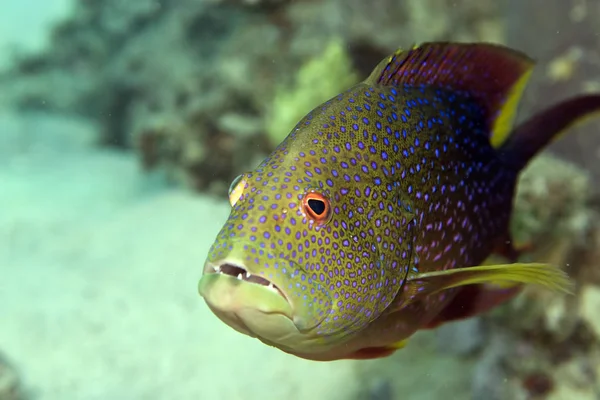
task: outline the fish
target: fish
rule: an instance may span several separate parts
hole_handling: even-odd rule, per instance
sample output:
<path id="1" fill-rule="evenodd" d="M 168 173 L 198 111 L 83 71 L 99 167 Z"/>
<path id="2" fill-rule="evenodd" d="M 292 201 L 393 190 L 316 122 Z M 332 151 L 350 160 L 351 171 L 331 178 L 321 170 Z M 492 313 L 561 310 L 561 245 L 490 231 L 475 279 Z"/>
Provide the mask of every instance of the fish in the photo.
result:
<path id="1" fill-rule="evenodd" d="M 319 105 L 302 118 L 283 141 L 257 167 L 234 178 L 229 189 L 230 214 L 208 252 L 197 290 L 213 314 L 231 328 L 291 355 L 313 361 L 360 360 L 387 357 L 405 346 L 416 332 L 485 313 L 514 297 L 526 285 L 538 285 L 561 296 L 573 293 L 573 281 L 557 265 L 519 262 L 522 250 L 512 242 L 509 227 L 518 175 L 533 157 L 568 130 L 600 112 L 600 94 L 586 94 L 566 99 L 537 113 L 520 124 L 515 123 L 521 97 L 534 70 L 535 60 L 518 50 L 491 43 L 427 42 L 398 50 L 380 62 L 365 80 Z"/>

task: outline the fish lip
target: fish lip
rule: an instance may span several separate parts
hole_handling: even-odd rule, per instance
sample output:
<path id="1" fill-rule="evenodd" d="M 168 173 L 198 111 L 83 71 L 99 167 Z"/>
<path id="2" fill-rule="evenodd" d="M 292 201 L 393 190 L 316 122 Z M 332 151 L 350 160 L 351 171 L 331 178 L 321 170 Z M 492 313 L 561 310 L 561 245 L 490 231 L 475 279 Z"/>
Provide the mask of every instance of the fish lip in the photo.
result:
<path id="1" fill-rule="evenodd" d="M 291 304 L 290 300 L 281 287 L 277 285 L 270 280 L 258 274 L 252 274 L 243 264 L 228 260 L 225 259 L 218 262 L 206 262 L 203 271 L 203 275 L 216 274 L 227 275 L 232 276 L 236 276 L 239 280 L 253 284 L 262 286 L 274 291 L 284 298 L 289 304 Z M 238 276 L 233 274 L 238 273 Z"/>
<path id="2" fill-rule="evenodd" d="M 232 245 L 228 251 L 211 252 L 205 262 L 204 267 L 204 273 L 200 283 L 204 282 L 204 292 L 217 281 L 221 282 L 212 288 L 219 287 L 223 292 L 224 299 L 218 301 L 226 302 L 232 298 L 234 291 L 252 296 L 246 301 L 249 309 L 256 306 L 262 314 L 281 314 L 291 321 L 297 330 L 304 333 L 310 332 L 325 320 L 331 311 L 333 301 L 328 289 L 315 280 L 311 280 L 310 276 L 305 267 L 286 257 L 264 254 L 260 255 L 270 260 L 261 262 L 248 253 L 255 253 L 250 246 L 245 244 L 236 246 Z M 273 308 L 262 302 L 263 291 L 278 297 L 281 301 L 273 300 L 278 305 Z M 235 268 L 235 275 L 221 273 L 226 264 Z M 251 272 L 252 278 L 248 281 L 243 274 L 240 280 L 236 279 L 240 272 Z M 240 302 L 222 307 L 244 308 L 243 300 L 239 298 Z M 267 289 L 269 283 L 273 285 L 272 290 Z"/>

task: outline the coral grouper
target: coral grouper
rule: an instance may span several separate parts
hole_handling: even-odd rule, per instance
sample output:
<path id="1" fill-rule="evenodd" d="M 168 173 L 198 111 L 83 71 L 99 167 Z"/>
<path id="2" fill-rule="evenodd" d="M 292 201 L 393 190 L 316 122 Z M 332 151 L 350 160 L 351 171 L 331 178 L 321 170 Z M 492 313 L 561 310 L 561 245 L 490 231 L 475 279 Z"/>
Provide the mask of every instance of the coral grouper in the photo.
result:
<path id="1" fill-rule="evenodd" d="M 520 52 L 491 44 L 426 43 L 405 51 L 399 50 L 378 65 L 368 78 L 315 108 L 298 123 L 286 139 L 255 170 L 236 177 L 229 191 L 232 212 L 210 250 L 198 290 L 216 316 L 235 329 L 296 356 L 313 360 L 364 359 L 390 355 L 418 330 L 482 313 L 514 296 L 524 284 L 538 284 L 559 292 L 570 292 L 570 280 L 557 266 L 519 263 L 508 231 L 517 176 L 530 159 L 569 126 L 600 110 L 600 94 L 568 99 L 513 128 L 518 102 L 533 68 L 533 61 Z M 483 262 L 492 254 L 503 254 L 509 264 L 487 265 Z"/>

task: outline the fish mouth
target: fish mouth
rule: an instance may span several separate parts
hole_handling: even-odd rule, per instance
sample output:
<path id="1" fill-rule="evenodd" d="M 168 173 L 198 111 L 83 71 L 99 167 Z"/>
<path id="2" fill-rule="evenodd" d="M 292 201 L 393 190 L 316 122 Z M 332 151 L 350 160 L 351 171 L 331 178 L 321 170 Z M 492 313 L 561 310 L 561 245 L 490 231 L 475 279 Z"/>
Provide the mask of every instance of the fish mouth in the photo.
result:
<path id="1" fill-rule="evenodd" d="M 245 254 L 232 252 L 224 257 L 209 259 L 204 264 L 203 275 L 198 284 L 198 291 L 209 307 L 221 320 L 240 332 L 256 337 L 272 345 L 277 344 L 291 348 L 306 342 L 316 328 L 328 316 L 332 303 L 331 296 L 324 286 L 309 277 L 302 267 L 287 259 L 270 258 L 269 265 L 265 265 L 259 260 L 253 259 Z"/>
<path id="2" fill-rule="evenodd" d="M 221 264 L 213 264 L 207 263 L 204 273 L 208 274 L 212 273 L 235 277 L 239 280 L 263 286 L 276 293 L 288 301 L 289 300 L 282 290 L 277 285 L 265 278 L 250 272 L 242 266 L 230 263 L 229 261 Z"/>
<path id="3" fill-rule="evenodd" d="M 294 323 L 294 308 L 292 303 L 278 285 L 263 276 L 250 272 L 248 268 L 229 260 L 222 260 L 218 262 L 207 262 L 204 267 L 204 273 L 198 285 L 199 294 L 203 297 L 211 311 L 221 320 L 236 330 L 249 336 L 279 342 L 293 332 L 297 332 Z"/>

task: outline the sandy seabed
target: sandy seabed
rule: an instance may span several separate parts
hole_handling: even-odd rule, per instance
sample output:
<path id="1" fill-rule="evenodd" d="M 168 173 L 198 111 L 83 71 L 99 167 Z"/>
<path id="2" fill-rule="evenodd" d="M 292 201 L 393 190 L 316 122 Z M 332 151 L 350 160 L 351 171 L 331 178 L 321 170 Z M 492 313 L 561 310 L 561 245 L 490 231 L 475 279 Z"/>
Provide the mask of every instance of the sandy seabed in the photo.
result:
<path id="1" fill-rule="evenodd" d="M 157 184 L 152 176 L 143 176 L 132 154 L 97 150 L 94 146 L 94 128 L 85 123 L 46 116 L 0 115 L 0 351 L 15 364 L 31 398 L 42 400 L 143 399 L 314 399 L 354 399 L 358 383 L 355 362 L 314 363 L 293 357 L 232 330 L 213 316 L 197 293 L 197 284 L 208 248 L 229 212 L 228 204 Z M 426 386 L 436 371 L 447 376 L 448 383 L 434 385 L 441 393 L 452 380 L 446 368 L 452 368 L 452 361 L 432 364 L 409 352 L 410 370 L 399 372 L 399 379 L 423 389 L 422 398 L 438 399 Z M 421 398 L 413 389 L 400 398 Z"/>

